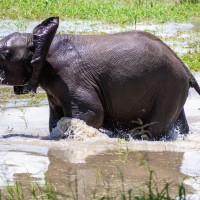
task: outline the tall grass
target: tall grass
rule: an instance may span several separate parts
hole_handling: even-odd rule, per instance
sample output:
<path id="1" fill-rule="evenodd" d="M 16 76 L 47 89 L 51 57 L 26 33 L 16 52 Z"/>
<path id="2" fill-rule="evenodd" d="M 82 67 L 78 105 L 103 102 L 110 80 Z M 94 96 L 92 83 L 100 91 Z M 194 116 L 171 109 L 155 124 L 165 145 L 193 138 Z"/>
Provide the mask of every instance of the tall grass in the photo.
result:
<path id="1" fill-rule="evenodd" d="M 14 186 L 7 186 L 4 190 L 0 190 L 0 200 L 46 200 L 66 199 L 81 200 L 87 200 L 91 199 L 96 200 L 170 200 L 174 199 L 185 200 L 186 198 L 186 191 L 184 186 L 182 183 L 177 189 L 177 194 L 170 194 L 170 184 L 165 183 L 163 187 L 160 191 L 157 186 L 158 185 L 154 176 L 154 173 L 151 169 L 149 172 L 149 179 L 147 185 L 147 190 L 143 191 L 135 192 L 136 190 L 133 188 L 126 189 L 124 185 L 124 180 L 123 175 L 119 170 L 118 175 L 120 182 L 121 180 L 121 185 L 118 189 L 118 192 L 113 193 L 111 186 L 107 185 L 103 180 L 104 184 L 104 188 L 98 187 L 94 190 L 88 196 L 84 196 L 84 198 L 82 194 L 75 194 L 79 190 L 73 187 L 77 187 L 77 184 L 73 184 L 70 182 L 66 184 L 67 195 L 63 195 L 58 193 L 54 187 L 46 181 L 45 185 L 42 187 L 37 184 L 34 184 L 29 188 L 25 191 L 23 187 L 20 182 L 16 182 Z M 104 179 L 103 175 L 101 178 Z"/>
<path id="2" fill-rule="evenodd" d="M 199 51 L 190 51 L 185 54 L 181 56 L 183 61 L 189 68 L 190 69 L 194 71 L 199 71 L 200 69 L 200 55 Z"/>
<path id="3" fill-rule="evenodd" d="M 183 21 L 190 20 L 195 17 L 200 17 L 200 1 L 198 0 L 132 0 L 33 0 L 1 0 L 0 3 L 1 12 L 0 13 L 0 18 L 21 19 L 21 18 L 32 19 L 38 19 L 45 18 L 51 16 L 60 16 L 62 19 L 75 18 L 91 20 L 97 20 L 106 21 L 112 23 L 133 23 L 137 15 L 137 21 L 151 20 L 160 22 L 173 21 Z"/>

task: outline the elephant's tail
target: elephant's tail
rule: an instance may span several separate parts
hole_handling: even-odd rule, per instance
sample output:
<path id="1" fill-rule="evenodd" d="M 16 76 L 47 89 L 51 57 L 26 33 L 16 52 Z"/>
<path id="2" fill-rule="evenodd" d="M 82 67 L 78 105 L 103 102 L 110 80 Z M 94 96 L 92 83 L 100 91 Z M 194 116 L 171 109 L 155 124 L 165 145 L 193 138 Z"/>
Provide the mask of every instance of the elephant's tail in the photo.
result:
<path id="1" fill-rule="evenodd" d="M 194 76 L 189 70 L 185 64 L 179 59 L 182 63 L 184 68 L 185 68 L 186 72 L 188 75 L 190 86 L 190 87 L 194 88 L 199 95 L 200 95 L 200 87 L 197 81 Z"/>
<path id="2" fill-rule="evenodd" d="M 184 68 L 185 68 L 187 74 L 189 79 L 190 87 L 194 88 L 199 95 L 200 95 L 200 87 L 197 81 L 194 76 L 189 70 L 186 65 L 181 61 L 179 57 L 177 57 L 182 63 Z"/>
<path id="3" fill-rule="evenodd" d="M 177 57 L 182 63 L 184 68 L 185 68 L 186 72 L 188 75 L 189 79 L 190 87 L 194 88 L 199 95 L 200 95 L 200 87 L 197 81 L 194 76 L 189 70 L 186 65 L 182 62 L 183 61 L 179 59 L 181 58 L 178 58 L 178 55 Z"/>
<path id="4" fill-rule="evenodd" d="M 199 95 L 200 95 L 200 87 L 197 81 L 194 76 L 189 70 L 187 67 L 182 61 L 182 60 L 179 59 L 181 58 L 176 57 L 182 62 L 184 69 L 185 68 L 187 74 L 189 79 L 190 87 L 194 88 Z"/>
<path id="5" fill-rule="evenodd" d="M 195 89 L 198 94 L 200 95 L 200 87 L 197 81 L 193 75 L 192 76 L 191 72 L 189 72 L 190 80 L 190 86 Z M 188 69 L 188 71 L 189 71 L 189 70 Z"/>

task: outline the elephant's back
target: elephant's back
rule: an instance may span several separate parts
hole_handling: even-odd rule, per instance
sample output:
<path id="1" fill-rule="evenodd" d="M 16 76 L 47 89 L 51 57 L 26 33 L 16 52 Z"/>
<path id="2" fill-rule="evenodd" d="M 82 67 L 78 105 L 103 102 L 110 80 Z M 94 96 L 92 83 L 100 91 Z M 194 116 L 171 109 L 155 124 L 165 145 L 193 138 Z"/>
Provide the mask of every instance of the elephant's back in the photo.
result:
<path id="1" fill-rule="evenodd" d="M 130 66 L 134 71 L 133 67 L 137 65 L 146 64 L 144 67 L 137 68 L 137 71 L 145 69 L 153 70 L 154 66 L 159 62 L 168 62 L 169 60 L 181 62 L 177 58 L 174 52 L 164 43 L 160 39 L 153 35 L 149 33 L 141 31 L 128 31 L 119 33 L 103 35 L 73 35 L 71 39 L 75 44 L 74 46 L 77 50 L 79 54 L 89 65 L 102 68 L 105 66 L 105 70 L 110 68 L 106 67 L 109 65 L 117 70 L 117 68 L 123 66 L 126 71 Z"/>

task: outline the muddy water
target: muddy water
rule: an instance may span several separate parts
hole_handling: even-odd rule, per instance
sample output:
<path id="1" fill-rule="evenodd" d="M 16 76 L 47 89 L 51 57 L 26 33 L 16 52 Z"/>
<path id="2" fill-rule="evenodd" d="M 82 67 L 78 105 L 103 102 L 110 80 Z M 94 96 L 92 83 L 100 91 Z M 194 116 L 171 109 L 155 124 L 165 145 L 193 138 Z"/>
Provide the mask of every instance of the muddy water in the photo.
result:
<path id="1" fill-rule="evenodd" d="M 190 128 L 190 134 L 184 138 L 178 131 L 174 133 L 174 141 L 159 141 L 153 142 L 132 140 L 128 142 L 127 141 L 106 137 L 103 134 L 96 137 L 89 137 L 81 141 L 72 140 L 50 141 L 41 140 L 37 137 L 48 135 L 48 123 L 49 109 L 46 100 L 40 102 L 39 106 L 34 106 L 30 107 L 27 99 L 9 99 L 5 101 L 4 105 L 1 105 L 0 116 L 0 187 L 12 184 L 17 180 L 22 181 L 23 185 L 29 185 L 33 182 L 43 185 L 46 179 L 56 187 L 58 191 L 62 196 L 71 195 L 69 191 L 69 183 L 72 184 L 74 192 L 78 194 L 81 199 L 86 199 L 95 191 L 99 193 L 105 192 L 108 185 L 112 188 L 113 193 L 119 192 L 122 188 L 122 176 L 119 174 L 123 174 L 123 184 L 126 189 L 133 188 L 138 191 L 146 189 L 147 182 L 149 177 L 148 168 L 154 170 L 159 189 L 166 182 L 171 182 L 171 191 L 175 194 L 178 186 L 183 180 L 190 194 L 190 199 L 200 199 L 200 98 L 191 88 L 185 107 L 186 113 Z M 192 49 L 193 44 L 200 44 L 200 39 L 199 35 L 200 29 L 199 24 L 178 24 L 148 25 L 138 24 L 136 27 L 132 26 L 123 26 L 125 27 L 105 25 L 100 22 L 84 22 L 79 20 L 71 22 L 61 22 L 59 32 L 93 32 L 106 33 L 132 29 L 145 30 L 155 33 L 165 40 L 177 53 L 184 53 Z M 0 21 L 0 36 L 2 37 L 14 31 L 31 32 L 33 27 L 39 22 L 34 22 Z M 195 75 L 200 84 L 200 74 Z"/>

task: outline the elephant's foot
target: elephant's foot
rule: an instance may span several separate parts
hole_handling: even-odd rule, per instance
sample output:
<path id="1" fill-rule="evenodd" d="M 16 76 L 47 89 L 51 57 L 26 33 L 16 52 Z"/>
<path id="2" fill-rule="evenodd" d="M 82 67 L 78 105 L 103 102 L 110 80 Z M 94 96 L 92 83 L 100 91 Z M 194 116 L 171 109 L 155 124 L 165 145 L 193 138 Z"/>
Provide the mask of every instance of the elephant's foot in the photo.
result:
<path id="1" fill-rule="evenodd" d="M 185 114 L 184 109 L 182 109 L 179 115 L 179 116 L 175 122 L 168 131 L 168 132 L 164 139 L 171 140 L 175 140 L 179 138 L 183 139 L 189 132 L 189 128 Z"/>

